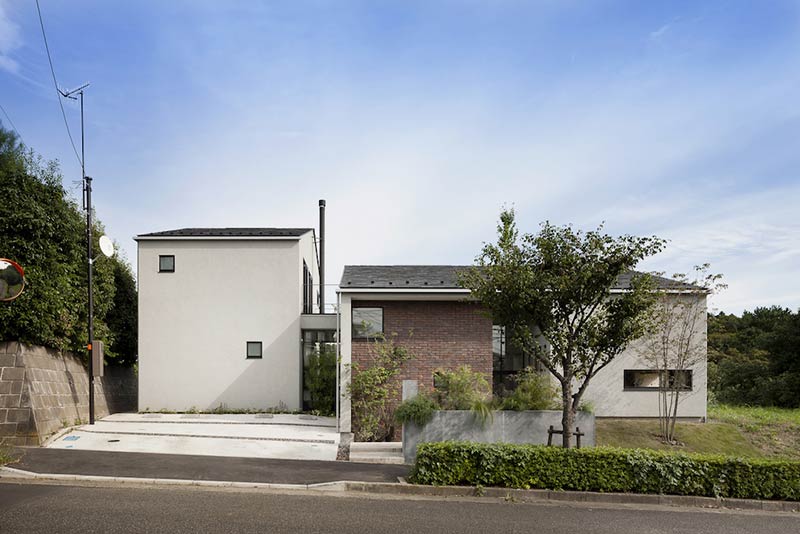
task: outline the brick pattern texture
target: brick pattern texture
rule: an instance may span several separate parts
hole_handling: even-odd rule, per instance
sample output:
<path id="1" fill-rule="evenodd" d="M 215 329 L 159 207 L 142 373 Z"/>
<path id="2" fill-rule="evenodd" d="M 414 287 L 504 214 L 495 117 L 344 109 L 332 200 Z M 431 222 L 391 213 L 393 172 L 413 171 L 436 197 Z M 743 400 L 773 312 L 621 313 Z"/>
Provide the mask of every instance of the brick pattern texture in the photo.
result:
<path id="1" fill-rule="evenodd" d="M 72 354 L 14 342 L 0 342 L 0 442 L 7 445 L 39 445 L 51 435 L 63 427 L 88 421 L 88 375 L 80 359 Z M 106 367 L 104 376 L 95 380 L 95 415 L 101 417 L 115 412 L 135 410 L 137 399 L 137 378 L 132 369 Z"/>
<path id="2" fill-rule="evenodd" d="M 474 371 L 482 373 L 491 385 L 492 377 L 492 320 L 482 313 L 480 307 L 474 303 L 445 301 L 355 301 L 353 307 L 379 307 L 383 309 L 384 332 L 387 336 L 396 334 L 395 342 L 409 350 L 416 357 L 406 363 L 392 390 L 391 406 L 395 406 L 401 401 L 399 384 L 404 380 L 414 380 L 418 382 L 420 392 L 433 390 L 433 373 L 439 369 L 454 369 L 466 365 Z M 373 359 L 372 350 L 373 341 L 362 339 L 352 339 L 351 360 L 362 368 L 369 366 Z M 399 429 L 395 429 L 393 438 L 400 439 Z"/>

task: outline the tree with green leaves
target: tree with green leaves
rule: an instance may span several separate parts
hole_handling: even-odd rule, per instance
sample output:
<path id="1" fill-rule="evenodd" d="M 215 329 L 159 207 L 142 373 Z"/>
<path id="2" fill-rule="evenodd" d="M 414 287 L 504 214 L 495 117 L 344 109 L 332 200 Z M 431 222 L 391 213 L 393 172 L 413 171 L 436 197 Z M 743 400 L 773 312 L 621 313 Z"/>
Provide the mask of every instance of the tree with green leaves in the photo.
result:
<path id="1" fill-rule="evenodd" d="M 0 303 L 0 340 L 12 340 L 85 354 L 87 339 L 87 272 L 85 219 L 79 207 L 64 188 L 58 164 L 53 161 L 47 161 L 22 145 L 13 133 L 0 127 L 0 250 L 0 257 L 10 258 L 24 267 L 26 280 L 25 291 L 14 301 Z M 112 362 L 130 365 L 136 361 L 136 295 L 135 282 L 130 268 L 121 257 L 110 258 L 100 255 L 94 263 L 95 337 L 106 342 L 105 354 Z M 104 229 L 98 221 L 92 229 L 95 250 L 99 250 L 98 240 Z"/>
<path id="2" fill-rule="evenodd" d="M 356 362 L 351 363 L 348 370 L 352 377 L 347 387 L 347 392 L 352 404 L 352 421 L 355 440 L 375 442 L 387 440 L 393 434 L 394 407 L 390 401 L 397 395 L 400 385 L 395 379 L 400 373 L 405 362 L 415 357 L 408 349 L 396 343 L 397 334 L 393 333 L 388 337 L 380 333 L 371 344 L 369 365 L 362 365 Z"/>
<path id="3" fill-rule="evenodd" d="M 696 266 L 694 278 L 682 273 L 673 275 L 671 282 L 657 291 L 658 298 L 653 310 L 651 325 L 639 348 L 640 357 L 658 372 L 659 418 L 661 439 L 668 444 L 676 444 L 676 423 L 678 416 L 678 406 L 683 392 L 692 389 L 688 379 L 688 371 L 707 359 L 706 296 L 724 289 L 725 285 L 720 282 L 722 275 L 709 273 L 709 264 Z"/>
<path id="4" fill-rule="evenodd" d="M 561 385 L 563 447 L 570 447 L 576 413 L 591 380 L 633 341 L 645 333 L 656 297 L 652 277 L 643 273 L 631 273 L 629 288 L 611 295 L 610 290 L 621 275 L 628 274 L 642 260 L 662 250 L 665 242 L 657 237 L 611 236 L 603 233 L 602 226 L 595 231 L 577 231 L 569 226 L 555 226 L 545 221 L 537 235 L 518 233 L 513 209 L 501 212 L 497 244 L 486 244 L 476 260 L 476 266 L 461 275 L 461 282 L 486 309 L 496 323 L 505 326 L 515 343 L 538 360 Z"/>
<path id="5" fill-rule="evenodd" d="M 788 408 L 800 408 L 800 312 L 777 306 L 756 308 L 752 311 L 744 311 L 740 316 L 722 313 L 708 315 L 709 385 L 718 401 L 726 403 L 744 405 L 776 406 Z"/>

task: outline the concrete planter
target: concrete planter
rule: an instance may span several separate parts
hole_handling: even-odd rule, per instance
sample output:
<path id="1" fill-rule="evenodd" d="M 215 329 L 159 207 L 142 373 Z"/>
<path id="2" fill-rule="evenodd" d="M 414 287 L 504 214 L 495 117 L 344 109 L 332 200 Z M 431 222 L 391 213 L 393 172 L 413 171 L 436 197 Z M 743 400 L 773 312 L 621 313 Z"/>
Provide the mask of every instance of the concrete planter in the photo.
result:
<path id="1" fill-rule="evenodd" d="M 469 411 L 435 411 L 432 420 L 422 427 L 413 423 L 403 424 L 403 452 L 405 463 L 413 463 L 416 457 L 417 445 L 422 442 L 437 442 L 454 440 L 487 443 L 501 442 L 512 443 L 547 444 L 548 438 L 548 429 L 551 425 L 557 430 L 561 429 L 561 411 L 549 410 L 540 411 L 493 411 L 493 417 L 483 424 Z M 579 412 L 576 417 L 576 425 L 585 435 L 581 437 L 581 446 L 595 446 L 595 416 L 587 412 Z M 553 444 L 561 443 L 561 435 L 553 435 Z"/>

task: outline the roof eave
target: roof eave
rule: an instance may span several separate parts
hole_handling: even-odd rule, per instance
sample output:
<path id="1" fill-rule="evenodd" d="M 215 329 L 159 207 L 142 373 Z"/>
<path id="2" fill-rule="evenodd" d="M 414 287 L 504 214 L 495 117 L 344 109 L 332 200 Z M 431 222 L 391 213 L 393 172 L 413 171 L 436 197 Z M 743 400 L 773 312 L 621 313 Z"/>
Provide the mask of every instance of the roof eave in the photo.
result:
<path id="1" fill-rule="evenodd" d="M 296 236 L 160 236 L 140 235 L 133 238 L 134 241 L 150 241 L 173 240 L 191 240 L 196 241 L 219 240 L 265 241 L 282 240 L 299 240 L 309 232 Z"/>
<path id="2" fill-rule="evenodd" d="M 425 287 L 424 288 L 406 287 L 387 288 L 383 287 L 355 287 L 351 286 L 341 287 L 336 292 L 343 293 L 414 293 L 433 294 L 437 293 L 454 294 L 465 294 L 467 295 L 471 293 L 469 289 L 459 288 L 447 288 Z"/>

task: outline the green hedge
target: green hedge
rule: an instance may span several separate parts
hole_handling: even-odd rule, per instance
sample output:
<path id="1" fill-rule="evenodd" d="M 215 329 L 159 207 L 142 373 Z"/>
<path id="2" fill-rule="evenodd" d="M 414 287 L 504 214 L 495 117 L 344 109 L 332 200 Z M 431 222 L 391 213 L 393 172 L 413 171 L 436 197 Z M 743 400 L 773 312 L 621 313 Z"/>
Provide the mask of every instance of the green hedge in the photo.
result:
<path id="1" fill-rule="evenodd" d="M 599 448 L 566 449 L 536 445 L 502 444 L 486 444 L 465 442 L 420 443 L 411 479 L 414 483 L 434 485 L 462 485 L 609 492 L 654 493 L 734 498 L 800 500 L 800 462 L 738 458 L 715 455 L 688 454 L 631 449 Z"/>

